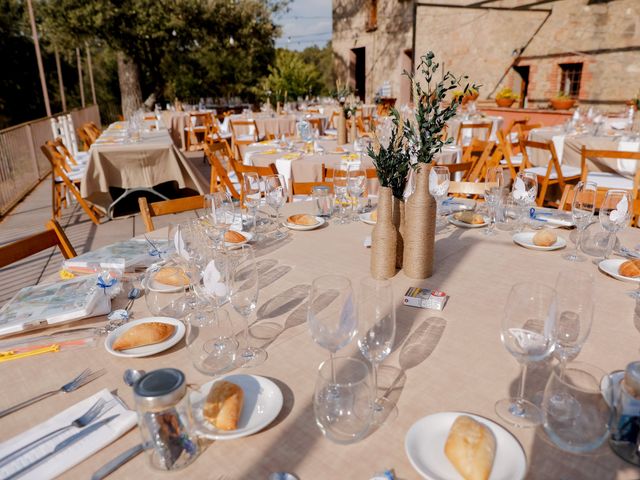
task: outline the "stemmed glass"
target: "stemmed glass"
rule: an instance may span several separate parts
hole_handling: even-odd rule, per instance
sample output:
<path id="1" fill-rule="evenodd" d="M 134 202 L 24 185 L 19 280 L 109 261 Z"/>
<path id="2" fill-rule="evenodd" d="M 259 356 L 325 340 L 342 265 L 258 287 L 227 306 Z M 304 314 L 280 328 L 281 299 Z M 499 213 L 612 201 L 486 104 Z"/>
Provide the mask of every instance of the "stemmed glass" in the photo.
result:
<path id="1" fill-rule="evenodd" d="M 358 209 L 360 205 L 360 200 L 366 189 L 367 180 L 365 171 L 361 169 L 348 169 L 347 188 L 347 192 L 350 197 L 354 199 L 353 208 L 353 220 L 358 221 Z"/>
<path id="2" fill-rule="evenodd" d="M 600 207 L 599 214 L 600 222 L 604 230 L 609 233 L 607 245 L 603 256 L 606 260 L 611 253 L 614 246 L 616 238 L 616 233 L 624 229 L 629 223 L 631 217 L 632 203 L 630 192 L 626 190 L 616 190 L 612 189 L 607 191 L 606 195 Z"/>
<path id="3" fill-rule="evenodd" d="M 574 188 L 574 195 L 572 203 L 572 217 L 577 229 L 575 247 L 575 252 L 563 255 L 563 258 L 570 261 L 584 261 L 585 257 L 579 253 L 580 242 L 584 231 L 590 223 L 595 211 L 596 196 L 597 190 L 597 184 L 593 182 L 584 182 L 580 181 Z"/>
<path id="4" fill-rule="evenodd" d="M 211 375 L 221 374 L 229 370 L 234 366 L 238 344 L 233 331 L 233 326 L 227 311 L 222 309 L 206 309 L 191 312 L 186 319 L 187 332 L 186 337 L 187 350 L 194 366 L 200 372 Z"/>
<path id="5" fill-rule="evenodd" d="M 267 353 L 263 348 L 253 347 L 249 344 L 249 318 L 257 308 L 259 289 L 259 276 L 253 248 L 249 245 L 241 245 L 238 249 L 228 252 L 229 262 L 229 284 L 230 302 L 233 307 L 245 320 L 244 339 L 244 347 L 240 349 L 237 361 L 241 367 L 251 367 L 259 365 L 267 359 Z"/>
<path id="6" fill-rule="evenodd" d="M 501 341 L 509 353 L 514 356 L 521 365 L 521 379 L 519 392 L 516 397 L 498 401 L 495 406 L 496 413 L 504 420 L 517 427 L 532 427 L 540 424 L 542 419 L 541 411 L 536 405 L 524 399 L 524 388 L 528 362 L 540 361 L 547 357 L 553 350 L 555 343 L 554 337 L 557 306 L 556 292 L 552 288 L 536 283 L 523 283 L 514 285 L 510 291 L 501 323 Z"/>
<path id="7" fill-rule="evenodd" d="M 335 199 L 338 204 L 339 210 L 338 223 L 343 224 L 348 223 L 349 220 L 346 214 L 346 206 L 349 202 L 348 183 L 348 169 L 340 167 L 335 169 L 334 172 L 333 182 Z"/>
<path id="8" fill-rule="evenodd" d="M 214 231 L 214 240 L 219 248 L 224 248 L 224 236 L 233 224 L 235 220 L 236 208 L 229 193 L 225 191 L 217 191 L 205 196 L 205 204 L 209 214 L 208 218 Z"/>
<path id="9" fill-rule="evenodd" d="M 485 235 L 495 235 L 496 211 L 498 205 L 500 201 L 504 183 L 503 168 L 499 166 L 497 167 L 489 167 L 486 172 L 484 200 L 489 210 L 490 222 L 487 228 L 484 232 Z"/>
<path id="10" fill-rule="evenodd" d="M 241 185 L 244 204 L 252 215 L 252 223 L 254 231 L 255 240 L 258 240 L 257 217 L 257 210 L 260 204 L 261 198 L 261 191 L 260 176 L 255 172 L 245 172 L 243 175 L 243 180 Z"/>
<path id="11" fill-rule="evenodd" d="M 512 188 L 512 196 L 520 208 L 519 221 L 519 226 L 518 230 L 521 231 L 524 227 L 524 223 L 526 216 L 526 211 L 527 207 L 535 202 L 537 195 L 538 186 L 537 175 L 531 172 L 520 171 L 517 175 Z"/>
<path id="12" fill-rule="evenodd" d="M 436 212 L 437 224 L 443 224 L 444 220 L 440 218 L 442 200 L 447 197 L 450 183 L 450 173 L 448 167 L 444 166 L 435 166 L 431 168 L 429 176 L 429 192 L 435 199 L 437 208 Z"/>
<path id="13" fill-rule="evenodd" d="M 358 320 L 351 281 L 346 277 L 338 275 L 326 275 L 317 278 L 312 282 L 307 313 L 307 319 L 312 338 L 317 344 L 329 351 L 332 360 L 337 351 L 351 342 L 357 332 Z"/>
<path id="14" fill-rule="evenodd" d="M 357 343 L 362 355 L 371 362 L 373 373 L 373 396 L 374 400 L 373 413 L 373 422 L 381 425 L 394 409 L 393 404 L 384 398 L 378 397 L 378 366 L 390 353 L 394 342 L 396 330 L 395 309 L 392 285 L 390 281 L 367 278 L 361 281 L 358 299 L 358 311 L 360 322 L 360 334 Z"/>
<path id="15" fill-rule="evenodd" d="M 280 174 L 264 176 L 264 183 L 266 202 L 269 206 L 275 210 L 276 214 L 276 222 L 277 226 L 275 236 L 275 238 L 280 239 L 286 237 L 286 232 L 281 231 L 280 212 L 280 208 L 286 203 L 287 197 L 287 188 L 285 178 Z"/>

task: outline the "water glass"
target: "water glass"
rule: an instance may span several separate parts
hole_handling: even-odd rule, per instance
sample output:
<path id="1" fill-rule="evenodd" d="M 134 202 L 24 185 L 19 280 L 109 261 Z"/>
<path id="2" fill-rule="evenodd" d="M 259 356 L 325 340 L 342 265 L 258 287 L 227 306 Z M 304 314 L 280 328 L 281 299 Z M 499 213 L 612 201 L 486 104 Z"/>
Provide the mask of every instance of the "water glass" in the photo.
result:
<path id="1" fill-rule="evenodd" d="M 205 196 L 205 205 L 208 211 L 208 219 L 214 233 L 214 238 L 215 243 L 218 248 L 224 248 L 224 236 L 233 224 L 235 220 L 236 212 L 236 208 L 229 193 L 225 191 L 217 191 Z"/>
<path id="2" fill-rule="evenodd" d="M 609 233 L 608 241 L 606 249 L 604 253 L 604 259 L 608 258 L 613 248 L 616 238 L 616 233 L 622 230 L 628 225 L 631 218 L 632 206 L 632 199 L 629 191 L 625 190 L 618 190 L 610 189 L 606 194 L 599 211 L 599 218 L 603 229 Z"/>
<path id="3" fill-rule="evenodd" d="M 535 203 L 537 196 L 538 186 L 537 175 L 531 172 L 519 171 L 517 175 L 512 187 L 512 194 L 513 198 L 520 208 L 519 221 L 519 230 L 523 230 L 525 220 L 527 217 L 527 211 L 529 206 Z"/>
<path id="4" fill-rule="evenodd" d="M 316 208 L 316 215 L 325 218 L 330 218 L 332 211 L 332 198 L 330 194 L 329 188 L 325 186 L 314 186 L 312 192 L 312 196 L 315 202 Z"/>
<path id="5" fill-rule="evenodd" d="M 277 226 L 276 230 L 275 237 L 279 239 L 286 237 L 286 232 L 281 231 L 280 213 L 280 209 L 286 202 L 288 195 L 286 180 L 284 178 L 281 174 L 264 176 L 265 195 L 267 204 L 276 211 L 276 222 Z"/>
<path id="6" fill-rule="evenodd" d="M 145 301 L 150 312 L 154 316 L 168 317 L 180 319 L 188 313 L 190 303 L 187 292 L 192 280 L 192 273 L 185 262 L 178 256 L 151 265 L 145 273 L 143 284 L 145 289 Z"/>
<path id="7" fill-rule="evenodd" d="M 579 254 L 580 242 L 584 231 L 590 223 L 594 213 L 595 209 L 597 190 L 597 184 L 593 182 L 584 182 L 580 181 L 574 188 L 574 195 L 572 203 L 572 218 L 577 228 L 576 236 L 575 249 L 574 253 L 568 253 L 562 256 L 567 260 L 572 261 L 581 261 L 586 260 L 584 256 Z"/>
<path id="8" fill-rule="evenodd" d="M 440 217 L 442 200 L 447 197 L 450 183 L 450 173 L 448 167 L 444 166 L 435 166 L 431 168 L 429 176 L 429 191 L 436 201 L 437 210 L 436 215 L 438 224 L 442 224 L 444 222 Z"/>
<path id="9" fill-rule="evenodd" d="M 352 219 L 357 222 L 358 218 L 358 209 L 360 205 L 360 200 L 366 190 L 367 182 L 366 172 L 361 169 L 353 168 L 348 170 L 347 189 L 348 196 L 353 200 L 352 209 L 353 207 L 353 214 Z"/>
<path id="10" fill-rule="evenodd" d="M 188 353 L 195 368 L 202 373 L 209 375 L 218 375 L 231 370 L 234 366 L 238 344 L 236 340 L 231 320 L 227 311 L 220 309 L 208 309 L 191 312 L 186 318 L 186 345 Z"/>
<path id="11" fill-rule="evenodd" d="M 510 193 L 503 191 L 497 207 L 496 220 L 496 227 L 501 230 L 506 231 L 511 231 L 517 228 L 518 218 L 518 206 Z"/>
<path id="12" fill-rule="evenodd" d="M 367 365 L 359 359 L 341 357 L 324 362 L 320 365 L 316 382 L 313 400 L 313 406 L 316 423 L 325 437 L 336 443 L 343 444 L 355 443 L 365 436 L 370 426 L 372 417 L 372 398 Z"/>
<path id="13" fill-rule="evenodd" d="M 544 392 L 542 407 L 544 414 L 543 426 L 545 431 L 553 443 L 561 449 L 573 453 L 586 453 L 594 450 L 604 443 L 609 435 L 612 418 L 611 405 L 611 399 L 607 399 L 601 390 L 601 380 L 606 374 L 597 367 L 581 362 L 572 362 L 565 367 L 557 366 L 552 372 L 547 382 Z"/>
<path id="14" fill-rule="evenodd" d="M 338 207 L 338 223 L 343 224 L 349 223 L 349 219 L 346 213 L 346 208 L 350 203 L 348 188 L 348 170 L 345 168 L 336 168 L 334 171 L 333 183 L 335 199 Z"/>
<path id="15" fill-rule="evenodd" d="M 261 199 L 261 187 L 260 176 L 255 172 L 244 172 L 241 185 L 243 202 L 252 216 L 252 223 L 255 239 L 256 241 L 258 236 L 257 225 L 257 210 L 260 205 Z"/>
<path id="16" fill-rule="evenodd" d="M 486 230 L 484 230 L 485 235 L 495 235 L 496 214 L 497 206 L 500 201 L 504 183 L 503 168 L 499 166 L 497 167 L 491 167 L 487 168 L 485 180 L 485 188 L 484 199 L 489 211 L 490 221 Z"/>

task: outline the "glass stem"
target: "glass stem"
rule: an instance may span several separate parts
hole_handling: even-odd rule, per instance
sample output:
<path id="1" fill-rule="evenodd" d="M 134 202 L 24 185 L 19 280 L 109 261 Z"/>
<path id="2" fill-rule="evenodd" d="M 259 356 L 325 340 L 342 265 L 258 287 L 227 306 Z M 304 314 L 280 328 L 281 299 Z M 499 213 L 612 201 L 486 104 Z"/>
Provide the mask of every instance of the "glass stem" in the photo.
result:
<path id="1" fill-rule="evenodd" d="M 496 208 L 493 204 L 490 207 L 490 216 L 489 233 L 493 233 L 495 227 L 496 221 Z"/>
<path id="2" fill-rule="evenodd" d="M 583 229 L 579 228 L 577 230 L 577 236 L 575 246 L 575 250 L 574 257 L 578 257 L 579 252 L 579 248 L 581 240 L 582 234 L 582 230 Z"/>
<path id="3" fill-rule="evenodd" d="M 372 362 L 373 378 L 373 398 L 375 403 L 377 403 L 378 397 L 378 367 L 377 362 Z"/>
<path id="4" fill-rule="evenodd" d="M 330 360 L 331 372 L 332 384 L 335 385 L 336 381 L 335 375 L 334 360 L 334 353 L 332 350 L 330 353 Z"/>
<path id="5" fill-rule="evenodd" d="M 527 371 L 527 364 L 522 362 L 521 369 L 521 379 L 519 391 L 515 402 L 518 412 L 522 412 L 524 410 L 522 404 L 524 399 L 524 395 L 525 383 Z"/>
<path id="6" fill-rule="evenodd" d="M 253 223 L 254 233 L 256 236 L 256 238 L 258 234 L 257 227 L 257 207 L 253 207 Z"/>
<path id="7" fill-rule="evenodd" d="M 244 316 L 245 321 L 244 338 L 245 347 L 245 351 L 246 351 L 250 350 L 249 339 L 249 316 L 245 317 Z"/>
<path id="8" fill-rule="evenodd" d="M 616 237 L 615 232 L 610 232 L 609 236 L 606 249 L 604 253 L 604 259 L 607 259 L 611 253 L 612 250 L 615 242 Z"/>

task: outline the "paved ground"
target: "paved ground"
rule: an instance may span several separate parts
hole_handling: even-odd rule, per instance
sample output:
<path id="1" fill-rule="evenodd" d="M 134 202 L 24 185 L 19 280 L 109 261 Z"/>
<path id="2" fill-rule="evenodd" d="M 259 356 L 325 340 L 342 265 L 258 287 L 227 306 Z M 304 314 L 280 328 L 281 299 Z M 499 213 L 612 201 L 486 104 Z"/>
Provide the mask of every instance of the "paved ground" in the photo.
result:
<path id="1" fill-rule="evenodd" d="M 94 225 L 80 207 L 74 203 L 64 211 L 60 222 L 78 254 L 119 241 L 128 239 L 145 231 L 143 223 L 139 215 L 112 220 L 103 217 L 99 226 Z M 0 222 L 0 245 L 43 230 L 45 224 L 51 217 L 51 178 L 47 177 L 20 203 L 4 218 Z M 29 258 L 0 270 L 0 306 L 4 303 L 23 287 L 38 283 L 43 279 L 51 278 L 59 269 L 63 258 L 58 249 L 51 248 Z M 196 152 L 188 154 L 188 158 L 208 182 L 210 173 L 208 162 L 204 162 L 201 154 Z M 192 217 L 196 214 L 192 212 L 161 217 L 153 221 L 157 229 L 169 223 Z"/>

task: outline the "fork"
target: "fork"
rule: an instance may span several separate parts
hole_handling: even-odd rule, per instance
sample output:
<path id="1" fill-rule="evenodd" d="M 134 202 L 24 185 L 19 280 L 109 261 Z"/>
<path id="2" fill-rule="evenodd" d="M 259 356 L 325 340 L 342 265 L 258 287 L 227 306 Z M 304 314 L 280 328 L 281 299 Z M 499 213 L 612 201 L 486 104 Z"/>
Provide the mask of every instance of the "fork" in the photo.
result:
<path id="1" fill-rule="evenodd" d="M 0 411 L 0 418 L 12 413 L 32 404 L 61 392 L 68 393 L 75 390 L 97 378 L 103 375 L 107 371 L 103 369 L 93 372 L 89 369 L 86 369 L 76 377 L 74 379 L 55 390 L 49 391 L 15 405 L 4 410 Z"/>
<path id="2" fill-rule="evenodd" d="M 0 468 L 24 455 L 41 444 L 75 427 L 81 429 L 89 424 L 102 414 L 107 412 L 113 405 L 109 406 L 103 411 L 104 407 L 108 402 L 101 398 L 94 403 L 84 414 L 74 420 L 68 425 L 62 427 L 52 431 L 6 455 L 0 459 Z"/>

